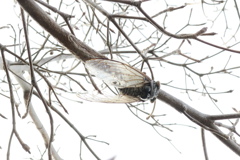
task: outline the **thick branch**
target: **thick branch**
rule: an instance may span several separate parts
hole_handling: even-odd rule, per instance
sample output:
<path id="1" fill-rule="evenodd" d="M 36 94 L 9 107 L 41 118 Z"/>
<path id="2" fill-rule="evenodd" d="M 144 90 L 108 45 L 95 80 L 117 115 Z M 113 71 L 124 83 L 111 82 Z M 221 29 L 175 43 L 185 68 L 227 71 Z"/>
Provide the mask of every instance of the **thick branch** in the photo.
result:
<path id="1" fill-rule="evenodd" d="M 204 128 L 209 130 L 221 141 L 233 151 L 237 154 L 240 155 L 240 147 L 233 141 L 229 139 L 222 137 L 223 133 L 214 125 L 214 121 L 212 121 L 209 117 L 209 115 L 204 114 L 196 110 L 190 106 L 178 99 L 173 96 L 162 90 L 161 90 L 158 96 L 158 99 L 168 104 L 172 107 L 185 115 L 192 121 L 196 123 Z"/>
<path id="2" fill-rule="evenodd" d="M 84 61 L 95 58 L 103 58 L 105 59 L 106 57 L 102 55 L 98 52 L 88 46 L 73 35 L 64 29 L 60 27 L 57 23 L 46 14 L 44 10 L 43 10 L 36 4 L 34 0 L 18 0 L 18 2 L 25 11 L 29 13 L 29 15 L 54 37 L 64 46 L 70 51 L 78 58 Z"/>

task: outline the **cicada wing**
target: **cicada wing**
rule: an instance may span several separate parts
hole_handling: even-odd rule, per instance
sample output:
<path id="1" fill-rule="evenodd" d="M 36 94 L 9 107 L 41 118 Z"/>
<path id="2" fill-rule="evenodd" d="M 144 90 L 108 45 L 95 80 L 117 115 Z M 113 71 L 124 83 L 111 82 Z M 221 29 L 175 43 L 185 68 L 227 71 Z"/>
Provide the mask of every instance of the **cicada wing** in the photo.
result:
<path id="1" fill-rule="evenodd" d="M 125 95 L 108 95 L 105 93 L 106 94 L 102 94 L 95 92 L 91 93 L 85 92 L 87 93 L 78 93 L 77 96 L 82 99 L 88 101 L 92 102 L 109 103 L 127 103 L 140 102 L 141 100 L 139 98 Z"/>
<path id="2" fill-rule="evenodd" d="M 126 64 L 116 61 L 104 59 L 92 59 L 87 61 L 86 60 L 85 66 L 91 74 L 102 80 L 109 85 L 111 85 L 118 88 L 133 87 L 139 87 L 143 85 L 149 78 L 145 75 L 136 69 Z"/>

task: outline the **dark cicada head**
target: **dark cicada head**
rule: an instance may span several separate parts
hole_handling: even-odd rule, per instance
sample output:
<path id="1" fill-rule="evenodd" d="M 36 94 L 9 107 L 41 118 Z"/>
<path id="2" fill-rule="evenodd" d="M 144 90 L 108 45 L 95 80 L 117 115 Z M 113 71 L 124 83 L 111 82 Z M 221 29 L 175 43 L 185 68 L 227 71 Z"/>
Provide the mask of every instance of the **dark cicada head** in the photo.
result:
<path id="1" fill-rule="evenodd" d="M 156 82 L 152 80 L 151 82 L 150 80 L 150 82 L 143 85 L 141 94 L 139 95 L 141 99 L 145 101 L 146 100 L 151 100 L 149 101 L 154 102 L 156 98 L 158 95 L 160 88 L 160 83 L 158 82 Z"/>

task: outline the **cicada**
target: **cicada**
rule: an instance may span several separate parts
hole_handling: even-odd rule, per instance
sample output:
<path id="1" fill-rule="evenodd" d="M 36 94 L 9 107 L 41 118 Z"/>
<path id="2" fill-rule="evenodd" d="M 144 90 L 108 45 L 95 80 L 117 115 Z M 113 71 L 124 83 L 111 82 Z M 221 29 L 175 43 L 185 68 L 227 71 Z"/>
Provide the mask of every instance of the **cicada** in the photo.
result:
<path id="1" fill-rule="evenodd" d="M 109 96 L 104 94 L 102 95 L 96 95 L 98 94 L 93 95 L 79 94 L 78 96 L 83 99 L 90 101 L 93 101 L 109 103 L 128 103 L 144 101 L 149 100 L 152 102 L 154 102 L 159 92 L 160 88 L 160 83 L 155 81 L 150 78 L 144 73 L 137 69 L 136 69 L 129 65 L 118 61 L 105 59 L 92 59 L 85 62 L 85 66 L 89 73 L 102 80 L 108 85 L 116 87 L 119 90 L 120 94 L 118 95 Z"/>

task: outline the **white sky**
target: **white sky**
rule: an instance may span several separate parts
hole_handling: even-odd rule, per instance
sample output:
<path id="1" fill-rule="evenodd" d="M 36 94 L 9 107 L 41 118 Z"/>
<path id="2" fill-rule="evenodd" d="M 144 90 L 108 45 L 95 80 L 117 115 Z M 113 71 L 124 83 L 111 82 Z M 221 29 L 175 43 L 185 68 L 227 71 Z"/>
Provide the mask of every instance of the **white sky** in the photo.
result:
<path id="1" fill-rule="evenodd" d="M 200 160 L 204 159 L 201 140 L 200 129 L 180 113 L 161 102 L 157 102 L 158 106 L 156 112 L 168 115 L 159 118 L 159 123 L 170 124 L 175 123 L 184 125 L 173 125 L 169 127 L 174 131 L 170 132 L 165 129 L 157 129 L 160 134 L 170 139 L 172 144 L 178 149 L 175 149 L 167 140 L 160 136 L 148 125 L 140 120 L 131 113 L 126 106 L 122 105 L 108 104 L 102 104 L 87 102 L 81 104 L 67 101 L 63 101 L 69 113 L 66 117 L 76 126 L 83 135 L 97 135 L 96 139 L 102 141 L 109 143 L 109 145 L 102 143 L 91 141 L 89 143 L 100 157 L 104 160 L 116 156 L 116 160 L 157 160 L 162 159 L 193 160 Z M 24 142 L 30 146 L 32 154 L 25 153 L 14 136 L 13 140 L 11 154 L 11 159 L 29 159 L 29 157 L 36 159 L 40 159 L 40 152 L 44 152 L 44 145 L 39 133 L 31 122 L 30 116 L 24 119 L 17 118 L 17 129 Z M 79 138 L 60 118 L 53 113 L 55 120 L 55 127 L 59 126 L 53 143 L 63 159 L 79 159 Z M 219 101 L 218 103 L 222 110 L 228 113 L 232 113 L 231 107 L 239 107 L 240 103 L 237 98 L 240 92 L 239 83 L 239 79 L 232 77 L 224 77 L 227 79 L 222 79 L 219 74 L 212 78 L 210 83 L 207 78 L 203 79 L 210 85 L 221 86 L 222 90 L 231 88 L 235 89 L 234 93 L 230 95 L 216 95 Z M 188 97 L 185 92 L 181 92 L 162 85 L 162 88 L 200 111 L 204 113 L 214 114 L 219 113 L 207 97 L 192 93 L 192 102 Z M 0 118 L 0 126 L 2 126 L 0 133 L 0 159 L 6 159 L 7 144 L 10 136 L 11 126 L 11 112 L 8 98 L 0 97 L 1 102 L 0 113 L 7 116 L 7 120 Z M 213 136 L 207 132 L 207 146 L 210 159 L 228 159 L 235 160 L 240 158 L 236 154 L 231 151 L 220 142 Z M 170 80 L 174 79 L 174 83 L 182 85 L 184 80 L 183 69 L 171 67 L 165 64 L 165 68 L 161 69 L 155 79 L 159 80 L 166 83 Z M 0 27 L 9 24 L 14 24 L 17 20 L 13 9 L 14 1 L 0 1 L 0 9 L 1 15 Z M 36 112 L 40 114 L 42 120 L 48 129 L 49 122 L 44 108 L 36 98 L 34 102 Z M 9 34 L 5 31 L 0 30 L 0 44 L 11 44 Z M 158 9 L 158 1 L 153 1 L 154 5 L 149 2 L 144 6 L 150 12 Z M 206 53 L 201 53 L 201 49 L 204 45 L 199 44 L 199 49 L 184 48 L 186 52 L 196 52 L 196 57 Z M 93 159 L 85 147 L 83 150 L 83 158 L 89 160 Z M 23 114 L 25 108 L 22 102 L 20 109 Z M 205 65 L 206 68 L 200 68 L 204 71 L 208 69 L 211 64 L 209 61 L 209 66 Z M 151 105 L 148 105 L 146 110 L 151 111 Z M 4 71 L 0 71 L 0 75 L 3 76 Z M 226 62 L 221 61 L 220 66 Z M 192 126 L 196 127 L 195 129 L 187 126 Z M 184 2 L 179 2 L 180 6 Z M 197 43 L 192 41 L 193 45 Z M 177 75 L 179 79 L 175 79 Z"/>

